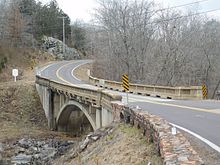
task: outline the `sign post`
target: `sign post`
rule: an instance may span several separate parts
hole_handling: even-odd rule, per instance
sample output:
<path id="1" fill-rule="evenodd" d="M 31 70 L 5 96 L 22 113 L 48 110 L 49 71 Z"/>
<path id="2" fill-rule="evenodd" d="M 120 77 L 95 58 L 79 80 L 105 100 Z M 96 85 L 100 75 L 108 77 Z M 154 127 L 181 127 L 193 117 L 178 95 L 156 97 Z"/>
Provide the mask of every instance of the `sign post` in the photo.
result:
<path id="1" fill-rule="evenodd" d="M 122 77 L 122 81 L 124 90 L 127 94 L 127 105 L 129 102 L 128 96 L 129 88 L 129 78 L 127 74 L 124 74 Z"/>
<path id="2" fill-rule="evenodd" d="M 208 91 L 206 85 L 204 83 L 202 86 L 203 99 L 207 99 L 208 95 Z"/>
<path id="3" fill-rule="evenodd" d="M 18 75 L 18 69 L 13 69 L 12 71 L 12 75 L 14 78 L 15 83 L 17 79 L 16 78 Z"/>

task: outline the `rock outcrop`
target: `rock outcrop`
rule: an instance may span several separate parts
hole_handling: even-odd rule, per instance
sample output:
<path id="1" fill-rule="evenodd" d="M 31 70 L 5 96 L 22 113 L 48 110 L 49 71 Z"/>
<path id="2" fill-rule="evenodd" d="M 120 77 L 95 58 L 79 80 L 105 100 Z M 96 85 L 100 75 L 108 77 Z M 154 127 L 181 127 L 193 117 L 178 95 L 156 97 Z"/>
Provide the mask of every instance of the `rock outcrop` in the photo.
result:
<path id="1" fill-rule="evenodd" d="M 75 48 L 71 48 L 66 45 L 64 45 L 65 52 L 64 50 L 63 52 L 63 42 L 59 40 L 52 37 L 50 37 L 44 36 L 42 39 L 43 44 L 42 45 L 43 50 L 44 50 L 58 58 L 61 59 L 69 60 L 74 59 L 79 59 L 80 57 L 80 56 L 76 49 Z"/>

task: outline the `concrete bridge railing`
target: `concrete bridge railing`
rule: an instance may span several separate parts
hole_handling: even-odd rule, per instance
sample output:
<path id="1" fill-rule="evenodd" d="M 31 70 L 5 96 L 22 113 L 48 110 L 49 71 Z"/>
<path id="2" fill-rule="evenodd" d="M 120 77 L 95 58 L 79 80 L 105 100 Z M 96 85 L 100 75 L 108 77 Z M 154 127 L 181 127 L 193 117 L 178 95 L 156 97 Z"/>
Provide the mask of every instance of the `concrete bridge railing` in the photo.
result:
<path id="1" fill-rule="evenodd" d="M 179 87 L 158 86 L 148 85 L 134 84 L 130 84 L 130 88 L 129 92 L 132 93 L 148 96 L 152 96 L 157 97 L 172 99 L 194 99 L 198 100 L 203 99 L 202 90 L 202 86 Z M 94 85 L 100 87 L 112 90 L 121 91 L 123 91 L 122 83 L 120 82 L 113 81 L 96 78 L 89 75 L 89 82 Z"/>
<path id="2" fill-rule="evenodd" d="M 109 124 L 113 121 L 112 106 L 111 107 L 112 101 L 120 101 L 122 97 L 118 95 L 114 95 L 103 91 L 103 89 L 99 88 L 86 88 L 82 86 L 70 85 L 51 80 L 47 78 L 36 75 L 36 85 L 43 107 L 45 111 L 45 114 L 48 120 L 48 124 L 51 129 L 56 130 L 67 131 L 71 125 L 80 130 L 83 124 L 90 124 L 93 130 L 95 130 L 101 127 L 105 126 Z M 74 113 L 72 122 L 68 120 L 71 115 L 71 113 Z"/>

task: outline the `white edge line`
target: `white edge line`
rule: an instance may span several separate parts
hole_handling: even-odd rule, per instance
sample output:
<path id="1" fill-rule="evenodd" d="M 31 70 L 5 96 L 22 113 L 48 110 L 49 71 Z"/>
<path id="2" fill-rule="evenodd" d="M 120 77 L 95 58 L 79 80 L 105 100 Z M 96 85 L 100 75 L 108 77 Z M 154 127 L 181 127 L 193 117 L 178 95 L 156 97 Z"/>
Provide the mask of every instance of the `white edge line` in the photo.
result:
<path id="1" fill-rule="evenodd" d="M 85 64 L 89 63 L 90 62 L 86 62 L 84 63 L 83 63 L 77 66 L 72 69 L 71 74 L 73 78 L 79 81 L 83 81 L 79 79 L 74 75 L 74 73 L 75 69 Z"/>
<path id="2" fill-rule="evenodd" d="M 220 153 L 220 147 L 206 139 L 199 135 L 187 129 L 172 123 L 170 123 L 171 125 L 175 127 L 188 133 L 192 135 L 202 141 L 215 150 Z"/>
<path id="3" fill-rule="evenodd" d="M 54 64 L 56 63 L 53 63 L 45 66 L 41 69 L 39 69 L 40 74 L 41 73 L 48 68 Z"/>
<path id="4" fill-rule="evenodd" d="M 80 66 L 82 65 L 80 65 L 75 67 L 74 67 L 71 72 L 72 77 L 77 80 L 80 81 L 81 81 L 81 80 L 77 78 L 74 74 L 75 69 L 79 67 Z"/>

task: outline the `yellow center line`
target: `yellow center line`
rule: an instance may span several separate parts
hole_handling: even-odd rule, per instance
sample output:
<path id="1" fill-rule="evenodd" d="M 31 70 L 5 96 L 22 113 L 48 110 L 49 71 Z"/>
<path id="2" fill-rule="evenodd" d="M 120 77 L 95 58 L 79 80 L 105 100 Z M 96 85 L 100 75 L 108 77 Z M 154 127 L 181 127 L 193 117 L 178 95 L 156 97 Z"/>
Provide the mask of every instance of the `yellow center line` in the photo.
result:
<path id="1" fill-rule="evenodd" d="M 129 98 L 129 100 L 134 101 L 140 102 L 141 101 L 153 104 L 161 105 L 165 106 L 176 107 L 184 109 L 188 109 L 196 111 L 205 112 L 216 114 L 220 114 L 220 111 L 216 110 L 205 109 L 201 108 L 192 107 L 180 105 L 172 104 L 161 102 L 147 100 L 141 99 Z"/>
<path id="2" fill-rule="evenodd" d="M 77 62 L 78 61 L 73 61 L 75 62 L 70 62 L 64 65 L 63 65 L 57 69 L 59 70 L 56 71 L 56 75 L 58 78 L 66 83 L 71 85 L 72 83 L 66 80 L 61 76 L 60 75 L 59 73 L 61 69 L 71 64 L 73 64 Z"/>
<path id="3" fill-rule="evenodd" d="M 40 69 L 40 72 L 42 72 L 48 68 L 53 65 L 56 64 L 57 62 L 54 61 L 53 62 L 50 62 L 44 66 L 42 66 L 42 69 Z M 41 67 L 40 67 L 41 68 Z"/>

